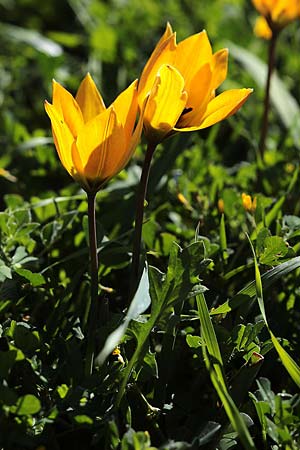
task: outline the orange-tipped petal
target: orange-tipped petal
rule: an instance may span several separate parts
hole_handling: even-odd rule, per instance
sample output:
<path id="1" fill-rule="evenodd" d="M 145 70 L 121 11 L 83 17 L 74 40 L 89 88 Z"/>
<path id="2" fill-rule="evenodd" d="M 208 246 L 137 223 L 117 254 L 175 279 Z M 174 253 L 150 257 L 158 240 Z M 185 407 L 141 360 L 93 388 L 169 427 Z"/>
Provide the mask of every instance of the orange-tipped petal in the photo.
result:
<path id="1" fill-rule="evenodd" d="M 228 90 L 222 93 L 209 102 L 208 106 L 205 113 L 204 118 L 199 128 L 202 129 L 210 126 L 217 123 L 233 114 L 242 106 L 249 96 L 253 91 L 252 89 L 248 89 L 236 89 Z"/>
<path id="2" fill-rule="evenodd" d="M 178 71 L 174 67 L 167 65 L 163 65 L 158 74 L 150 94 L 144 116 L 144 130 L 148 140 L 154 143 L 159 143 L 170 133 L 177 122 L 181 114 L 185 107 L 187 100 L 187 94 L 184 90 L 184 80 Z"/>
<path id="3" fill-rule="evenodd" d="M 118 121 L 123 127 L 126 141 L 129 144 L 134 127 L 136 119 L 138 107 L 137 98 L 137 90 L 138 80 L 135 80 L 131 85 L 120 94 L 112 104 L 116 112 Z"/>
<path id="4" fill-rule="evenodd" d="M 252 0 L 252 2 L 257 10 L 259 12 L 263 15 L 266 16 L 270 13 L 271 3 L 272 2 L 266 2 L 263 0 Z"/>
<path id="5" fill-rule="evenodd" d="M 166 40 L 172 35 L 173 35 L 173 31 L 170 23 L 168 21 L 166 27 L 166 28 L 164 33 L 158 42 L 156 46 L 157 47 L 158 47 Z"/>
<path id="6" fill-rule="evenodd" d="M 211 84 L 212 89 L 217 89 L 223 82 L 226 78 L 227 74 L 228 62 L 228 49 L 221 49 L 213 55 L 211 63 L 212 69 L 212 86 Z"/>
<path id="7" fill-rule="evenodd" d="M 79 131 L 83 124 L 83 117 L 80 108 L 78 104 L 72 95 L 61 85 L 54 80 L 53 81 L 53 105 L 60 115 L 63 117 L 64 121 L 68 126 L 75 139 Z"/>
<path id="8" fill-rule="evenodd" d="M 212 49 L 207 34 L 205 30 L 201 32 L 193 35 L 184 40 L 177 45 L 176 52 L 176 57 L 174 65 L 179 71 L 182 75 L 185 81 L 185 87 L 188 92 L 191 81 L 202 66 L 211 60 L 212 56 Z"/>
<path id="9" fill-rule="evenodd" d="M 80 85 L 75 98 L 82 112 L 84 123 L 90 120 L 99 114 L 106 109 L 104 102 L 90 74 L 88 73 L 83 80 Z"/>
<path id="10" fill-rule="evenodd" d="M 71 151 L 74 140 L 73 136 L 69 128 L 62 117 L 53 105 L 45 101 L 45 109 L 51 121 L 53 136 L 56 149 L 62 164 L 68 172 L 72 175 L 73 171 L 73 164 Z"/>

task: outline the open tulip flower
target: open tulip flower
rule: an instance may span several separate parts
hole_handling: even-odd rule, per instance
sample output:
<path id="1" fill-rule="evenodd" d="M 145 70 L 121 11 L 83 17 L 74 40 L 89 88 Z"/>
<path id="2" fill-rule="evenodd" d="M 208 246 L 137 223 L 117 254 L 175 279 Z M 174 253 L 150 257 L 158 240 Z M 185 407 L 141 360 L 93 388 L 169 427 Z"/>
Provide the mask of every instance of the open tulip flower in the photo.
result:
<path id="1" fill-rule="evenodd" d="M 216 96 L 216 90 L 226 78 L 227 72 L 228 50 L 222 49 L 213 54 L 207 34 L 203 31 L 189 37 L 176 45 L 176 35 L 168 23 L 165 32 L 157 44 L 142 73 L 138 88 L 140 108 L 148 94 L 150 94 L 144 116 L 144 130 L 147 140 L 155 145 L 175 132 L 198 130 L 208 127 L 234 114 L 243 105 L 253 89 L 234 89 L 226 91 Z"/>
<path id="2" fill-rule="evenodd" d="M 83 189 L 89 192 L 97 192 L 105 182 L 122 170 L 132 155 L 140 137 L 142 129 L 142 115 L 134 131 L 134 128 L 138 109 L 137 92 L 137 80 L 124 90 L 110 106 L 106 108 L 102 98 L 91 76 L 88 73 L 80 85 L 75 98 L 63 87 L 53 80 L 53 100 L 52 104 L 45 102 L 45 109 L 51 120 L 54 142 L 62 164 L 72 177 L 82 185 Z"/>
<path id="3" fill-rule="evenodd" d="M 263 15 L 266 19 L 272 32 L 278 32 L 288 24 L 294 20 L 300 17 L 300 0 L 252 0 L 253 3 L 258 12 Z"/>

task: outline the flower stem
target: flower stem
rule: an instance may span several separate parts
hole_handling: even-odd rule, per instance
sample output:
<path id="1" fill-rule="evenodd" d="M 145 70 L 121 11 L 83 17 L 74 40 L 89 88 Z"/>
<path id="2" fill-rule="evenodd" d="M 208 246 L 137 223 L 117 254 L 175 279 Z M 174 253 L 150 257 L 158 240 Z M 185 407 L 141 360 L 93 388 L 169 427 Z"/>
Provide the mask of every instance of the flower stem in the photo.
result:
<path id="1" fill-rule="evenodd" d="M 270 93 L 271 79 L 275 64 L 275 50 L 278 36 L 278 32 L 273 31 L 272 37 L 269 44 L 268 59 L 268 70 L 265 90 L 264 105 L 264 109 L 263 113 L 262 122 L 261 132 L 259 144 L 259 153 L 262 164 L 264 159 L 265 143 L 268 130 L 269 120 L 270 98 Z"/>
<path id="2" fill-rule="evenodd" d="M 97 321 L 98 311 L 98 265 L 97 242 L 96 228 L 95 209 L 95 204 L 96 192 L 87 192 L 88 204 L 88 213 L 89 235 L 90 266 L 91 284 L 91 296 L 88 320 L 87 343 L 87 350 L 85 366 L 85 371 L 86 375 L 91 375 L 93 367 L 95 348 L 95 334 Z"/>
<path id="3" fill-rule="evenodd" d="M 140 258 L 141 242 L 142 230 L 144 211 L 144 203 L 146 195 L 150 169 L 152 159 L 154 152 L 156 148 L 156 144 L 149 143 L 146 152 L 139 185 L 138 188 L 136 208 L 135 223 L 134 237 L 133 246 L 132 265 L 131 270 L 130 293 L 130 300 L 133 296 L 137 286 L 140 273 Z"/>

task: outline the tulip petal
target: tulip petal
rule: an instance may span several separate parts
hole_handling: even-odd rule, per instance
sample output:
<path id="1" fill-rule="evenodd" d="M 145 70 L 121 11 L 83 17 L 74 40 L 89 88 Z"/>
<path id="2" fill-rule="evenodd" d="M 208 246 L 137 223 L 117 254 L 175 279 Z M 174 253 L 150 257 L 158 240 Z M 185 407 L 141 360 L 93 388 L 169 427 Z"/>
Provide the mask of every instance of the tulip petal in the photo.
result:
<path id="1" fill-rule="evenodd" d="M 201 123 L 201 121 L 207 107 L 207 105 L 211 97 L 211 85 L 212 75 L 211 68 L 209 62 L 203 66 L 195 76 L 190 85 L 190 86 L 186 108 L 186 112 L 183 113 L 176 124 L 176 128 L 184 128 L 192 126 L 195 124 Z"/>
<path id="2" fill-rule="evenodd" d="M 173 65 L 177 68 L 182 75 L 185 81 L 185 86 L 188 93 L 189 91 L 190 84 L 195 75 L 203 65 L 210 61 L 212 57 L 212 49 L 207 34 L 205 30 L 201 32 L 193 35 L 182 41 L 177 45 L 176 52 L 176 57 L 175 61 Z"/>
<path id="3" fill-rule="evenodd" d="M 142 74 L 140 78 L 138 89 L 139 93 L 139 107 L 141 108 L 145 99 L 150 91 L 152 87 L 158 72 L 160 68 L 163 64 L 172 64 L 175 58 L 176 40 L 176 33 L 169 35 L 169 31 L 163 35 L 169 36 L 165 39 L 161 38 L 147 62 L 143 70 Z"/>
<path id="4" fill-rule="evenodd" d="M 248 89 L 235 89 L 226 91 L 222 93 L 209 102 L 206 111 L 199 124 L 195 122 L 187 127 L 178 127 L 174 128 L 175 131 L 179 131 L 183 132 L 194 131 L 206 128 L 232 115 L 240 108 L 254 90 Z"/>
<path id="5" fill-rule="evenodd" d="M 83 80 L 80 85 L 75 98 L 82 112 L 84 122 L 87 122 L 99 114 L 106 109 L 104 102 L 90 74 L 88 73 Z"/>
<path id="6" fill-rule="evenodd" d="M 166 40 L 172 35 L 173 35 L 173 31 L 170 23 L 168 21 L 166 27 L 166 28 L 164 33 L 158 42 L 156 46 L 157 47 L 158 47 Z"/>
<path id="7" fill-rule="evenodd" d="M 214 124 L 219 122 L 235 113 L 244 103 L 252 92 L 254 90 L 244 88 L 246 89 L 236 89 L 228 90 L 222 93 L 209 102 L 206 112 L 200 127 L 198 128 L 202 129 L 210 126 Z"/>
<path id="8" fill-rule="evenodd" d="M 212 67 L 212 86 L 211 84 L 212 89 L 217 89 L 223 82 L 226 78 L 227 74 L 228 60 L 228 49 L 221 49 L 213 55 L 211 63 Z"/>
<path id="9" fill-rule="evenodd" d="M 174 67 L 167 65 L 163 65 L 160 69 L 150 94 L 144 117 L 144 127 L 147 138 L 154 143 L 158 143 L 162 141 L 173 128 L 177 122 L 185 107 L 187 100 L 187 94 L 184 90 L 184 80 L 179 72 Z"/>
<path id="10" fill-rule="evenodd" d="M 53 105 L 58 112 L 63 118 L 64 121 L 68 126 L 75 139 L 79 131 L 83 124 L 83 119 L 81 111 L 79 106 L 77 102 L 71 94 L 62 86 L 53 79 Z"/>
<path id="11" fill-rule="evenodd" d="M 53 105 L 45 101 L 45 109 L 51 121 L 53 136 L 54 141 L 56 149 L 62 164 L 65 168 L 72 176 L 73 170 L 73 164 L 71 151 L 74 140 L 73 136 L 69 128 L 65 122 L 62 116 L 56 109 Z"/>
<path id="12" fill-rule="evenodd" d="M 103 182 L 117 172 L 116 168 L 118 162 L 111 157 L 111 152 L 114 156 L 116 151 L 122 153 L 125 147 L 125 138 L 123 128 L 117 121 L 116 114 L 112 106 L 84 125 L 78 137 L 76 142 L 80 158 L 82 162 L 85 178 L 98 184 Z"/>
<path id="13" fill-rule="evenodd" d="M 138 80 L 135 80 L 131 85 L 120 94 L 112 104 L 116 113 L 118 121 L 122 126 L 124 130 L 126 142 L 129 143 L 132 134 L 136 119 L 138 106 L 137 99 L 137 88 Z"/>

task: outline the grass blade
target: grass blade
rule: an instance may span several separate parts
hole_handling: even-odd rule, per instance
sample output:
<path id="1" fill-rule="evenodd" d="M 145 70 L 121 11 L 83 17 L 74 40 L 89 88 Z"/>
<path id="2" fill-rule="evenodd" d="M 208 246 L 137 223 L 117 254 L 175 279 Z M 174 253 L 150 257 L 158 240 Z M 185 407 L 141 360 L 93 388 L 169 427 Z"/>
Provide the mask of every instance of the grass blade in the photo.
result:
<path id="1" fill-rule="evenodd" d="M 300 387 L 300 368 L 294 360 L 286 351 L 281 345 L 276 337 L 272 332 L 269 327 L 265 311 L 263 296 L 263 291 L 261 278 L 258 264 L 254 249 L 251 240 L 247 235 L 251 248 L 253 254 L 255 269 L 256 294 L 259 306 L 261 313 L 271 337 L 274 346 L 279 356 L 282 363 L 291 377 L 298 387 Z"/>
<path id="2" fill-rule="evenodd" d="M 238 434 L 241 441 L 245 449 L 250 450 L 254 450 L 255 446 L 245 423 L 228 390 L 224 374 L 222 358 L 215 332 L 211 320 L 204 295 L 202 293 L 196 297 L 199 317 L 201 326 L 201 335 L 205 345 L 202 346 L 205 363 L 210 374 L 211 380 L 224 406 L 227 415 L 233 427 Z"/>

